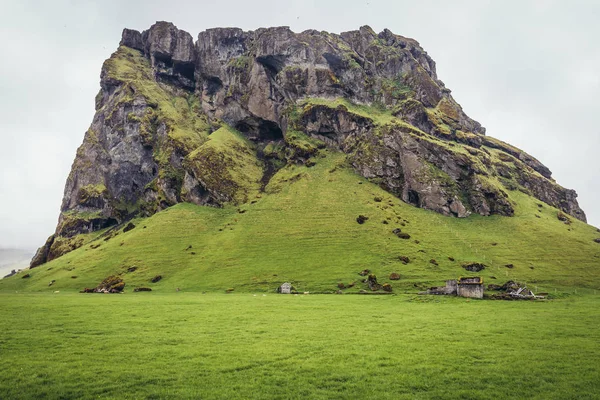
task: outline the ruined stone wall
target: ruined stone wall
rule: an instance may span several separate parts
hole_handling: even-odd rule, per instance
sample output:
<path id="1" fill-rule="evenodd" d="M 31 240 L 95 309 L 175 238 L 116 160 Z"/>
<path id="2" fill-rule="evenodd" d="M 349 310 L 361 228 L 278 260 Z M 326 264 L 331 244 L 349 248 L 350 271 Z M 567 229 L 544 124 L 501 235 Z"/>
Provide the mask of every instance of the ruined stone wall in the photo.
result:
<path id="1" fill-rule="evenodd" d="M 484 289 L 483 285 L 477 284 L 478 285 L 466 284 L 459 284 L 457 294 L 462 297 L 475 298 L 483 298 Z"/>

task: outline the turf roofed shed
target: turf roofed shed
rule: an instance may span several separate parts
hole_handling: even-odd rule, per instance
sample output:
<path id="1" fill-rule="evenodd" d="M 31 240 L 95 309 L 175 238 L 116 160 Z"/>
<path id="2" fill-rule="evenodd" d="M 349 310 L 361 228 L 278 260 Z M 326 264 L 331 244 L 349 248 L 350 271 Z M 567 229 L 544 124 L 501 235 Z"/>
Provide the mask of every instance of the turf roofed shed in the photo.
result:
<path id="1" fill-rule="evenodd" d="M 477 298 L 483 298 L 484 289 L 483 284 L 483 277 L 462 277 L 458 279 L 457 286 L 457 295 L 462 297 Z"/>

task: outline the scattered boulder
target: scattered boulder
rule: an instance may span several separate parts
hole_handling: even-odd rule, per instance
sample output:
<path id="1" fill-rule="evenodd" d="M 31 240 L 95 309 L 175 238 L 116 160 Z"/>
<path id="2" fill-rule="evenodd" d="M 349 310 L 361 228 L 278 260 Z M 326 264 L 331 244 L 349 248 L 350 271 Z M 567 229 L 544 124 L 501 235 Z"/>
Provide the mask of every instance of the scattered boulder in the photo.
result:
<path id="1" fill-rule="evenodd" d="M 514 265 L 512 264 L 506 264 L 505 267 L 511 269 L 515 268 L 514 267 Z"/>
<path id="2" fill-rule="evenodd" d="M 387 292 L 392 292 L 392 286 L 388 283 L 386 283 L 382 285 L 382 289 Z"/>
<path id="3" fill-rule="evenodd" d="M 410 261 L 409 257 L 405 256 L 398 256 L 399 260 L 403 262 L 403 264 L 407 264 L 411 262 Z"/>
<path id="4" fill-rule="evenodd" d="M 473 272 L 479 272 L 486 268 L 485 264 L 474 262 L 472 263 L 466 263 L 462 265 L 463 268 L 468 271 Z"/>
<path id="5" fill-rule="evenodd" d="M 136 226 L 133 222 L 129 222 L 125 227 L 123 230 L 124 233 L 129 231 L 135 228 Z"/>
<path id="6" fill-rule="evenodd" d="M 156 283 L 160 281 L 161 279 L 162 281 L 162 276 L 160 275 L 156 275 L 158 276 L 153 277 L 151 280 L 152 283 Z"/>
<path id="7" fill-rule="evenodd" d="M 71 276 L 71 279 L 76 279 L 79 277 L 77 276 L 73 275 L 75 276 Z"/>
<path id="8" fill-rule="evenodd" d="M 350 288 L 354 287 L 356 283 L 357 282 L 352 282 L 348 284 L 347 287 Z"/>
<path id="9" fill-rule="evenodd" d="M 382 198 L 380 197 L 375 197 L 374 200 L 376 202 L 382 202 Z"/>
<path id="10" fill-rule="evenodd" d="M 383 224 L 387 225 L 388 224 L 389 224 L 387 220 L 383 220 L 382 223 Z"/>
<path id="11" fill-rule="evenodd" d="M 23 274 L 22 279 L 30 278 L 32 276 L 28 273 L 24 275 Z"/>
<path id="12" fill-rule="evenodd" d="M 55 280 L 53 280 L 49 282 L 48 286 L 52 286 L 55 282 Z"/>
<path id="13" fill-rule="evenodd" d="M 92 288 L 85 288 L 81 291 L 79 292 L 81 293 L 94 293 L 94 289 Z"/>
<path id="14" fill-rule="evenodd" d="M 593 240 L 595 241 L 593 242 L 600 243 L 600 238 L 597 238 Z"/>
<path id="15" fill-rule="evenodd" d="M 389 279 L 392 280 L 400 280 L 401 276 L 398 273 L 394 272 L 390 274 Z"/>
<path id="16" fill-rule="evenodd" d="M 361 276 L 365 276 L 369 275 L 371 271 L 369 269 L 365 269 L 358 274 Z"/>
<path id="17" fill-rule="evenodd" d="M 368 217 L 363 215 L 359 215 L 356 220 L 358 224 L 364 224 L 364 222 L 365 222 L 369 219 Z"/>
<path id="18" fill-rule="evenodd" d="M 230 293 L 234 291 L 236 289 L 232 288 L 228 288 L 226 291 L 226 293 Z"/>
<path id="19" fill-rule="evenodd" d="M 377 278 L 375 274 L 370 274 L 366 280 L 366 282 L 368 286 L 371 291 L 376 291 L 381 289 L 383 287 L 377 282 Z"/>
<path id="20" fill-rule="evenodd" d="M 519 289 L 517 288 L 521 287 L 521 284 L 517 282 L 510 280 L 512 281 L 508 281 L 501 286 L 499 290 L 505 291 L 514 290 Z"/>
<path id="21" fill-rule="evenodd" d="M 402 239 L 409 239 L 412 237 L 407 233 L 399 233 L 397 236 Z"/>
<path id="22" fill-rule="evenodd" d="M 558 211 L 557 215 L 557 219 L 566 224 L 569 225 L 572 223 L 571 219 L 563 212 L 562 211 Z"/>
<path id="23" fill-rule="evenodd" d="M 147 287 L 138 287 L 134 289 L 134 292 L 148 292 L 152 291 L 152 289 Z"/>
<path id="24" fill-rule="evenodd" d="M 448 257 L 448 260 L 453 262 L 456 260 L 452 257 Z"/>
<path id="25" fill-rule="evenodd" d="M 138 269 L 137 268 L 136 266 L 131 266 L 133 267 L 129 267 L 127 270 L 128 273 L 134 272 Z"/>
<path id="26" fill-rule="evenodd" d="M 337 287 L 340 289 L 345 289 L 346 287 L 346 285 L 345 284 L 340 282 L 341 283 L 338 283 Z"/>
<path id="27" fill-rule="evenodd" d="M 120 293 L 124 290 L 125 282 L 117 275 L 113 275 L 106 278 L 95 288 L 90 292 L 97 293 Z M 81 293 L 90 293 L 89 288 L 85 288 Z"/>
<path id="28" fill-rule="evenodd" d="M 434 259 L 430 259 L 430 260 L 429 262 L 434 265 L 438 266 L 439 265 L 437 261 Z"/>

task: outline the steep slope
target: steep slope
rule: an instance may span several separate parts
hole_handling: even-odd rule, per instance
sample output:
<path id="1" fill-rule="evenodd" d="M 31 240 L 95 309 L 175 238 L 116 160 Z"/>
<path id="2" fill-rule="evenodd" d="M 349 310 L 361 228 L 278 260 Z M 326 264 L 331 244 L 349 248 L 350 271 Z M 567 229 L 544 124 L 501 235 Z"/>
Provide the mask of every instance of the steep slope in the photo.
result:
<path id="1" fill-rule="evenodd" d="M 331 158 L 380 187 L 395 199 L 448 216 L 467 217 L 472 214 L 514 216 L 521 200 L 531 196 L 580 220 L 586 221 L 573 192 L 553 182 L 549 169 L 523 151 L 485 135 L 485 129 L 466 115 L 436 75 L 435 64 L 417 42 L 385 31 L 376 34 L 368 27 L 338 35 L 310 30 L 297 34 L 284 27 L 245 32 L 239 29 L 211 29 L 200 33 L 195 45 L 191 36 L 167 22 L 158 22 L 145 32 L 124 30 L 120 48 L 103 65 L 95 118 L 80 147 L 68 179 L 57 229 L 32 260 L 32 269 L 87 244 L 101 232 L 135 218 L 146 217 L 183 202 L 226 209 L 250 205 L 257 197 L 270 198 L 269 188 L 289 186 L 294 181 L 276 181 L 295 168 L 309 168 Z M 316 187 L 306 186 L 309 196 L 317 196 Z"/>

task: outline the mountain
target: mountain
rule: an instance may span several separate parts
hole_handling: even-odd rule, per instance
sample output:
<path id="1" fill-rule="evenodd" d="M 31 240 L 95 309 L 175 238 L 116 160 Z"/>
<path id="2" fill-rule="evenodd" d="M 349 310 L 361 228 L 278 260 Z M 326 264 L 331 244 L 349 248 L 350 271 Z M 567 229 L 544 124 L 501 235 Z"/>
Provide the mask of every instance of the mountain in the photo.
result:
<path id="1" fill-rule="evenodd" d="M 580 260 L 571 279 L 585 286 L 580 272 L 598 264 L 597 230 L 585 224 L 585 215 L 576 201 L 576 193 L 555 183 L 548 168 L 526 152 L 486 135 L 483 126 L 468 116 L 437 76 L 435 63 L 415 40 L 365 27 L 339 35 L 311 30 L 296 34 L 285 26 L 246 32 L 236 28 L 214 28 L 200 33 L 195 43 L 191 35 L 166 22 L 158 22 L 142 33 L 125 28 L 118 50 L 103 64 L 94 119 L 77 154 L 66 185 L 58 226 L 32 260 L 31 269 L 50 262 L 66 275 L 80 267 L 97 279 L 135 266 L 140 283 L 150 275 L 168 270 L 173 283 L 201 288 L 221 288 L 229 280 L 232 286 L 265 287 L 282 276 L 322 288 L 355 275 L 357 269 L 385 265 L 385 274 L 401 267 L 397 256 L 409 254 L 427 265 L 426 270 L 411 272 L 414 284 L 459 273 L 461 261 L 483 258 L 492 265 L 517 265 L 523 277 L 555 281 L 558 265 Z M 544 264 L 546 273 L 532 272 Z"/>

